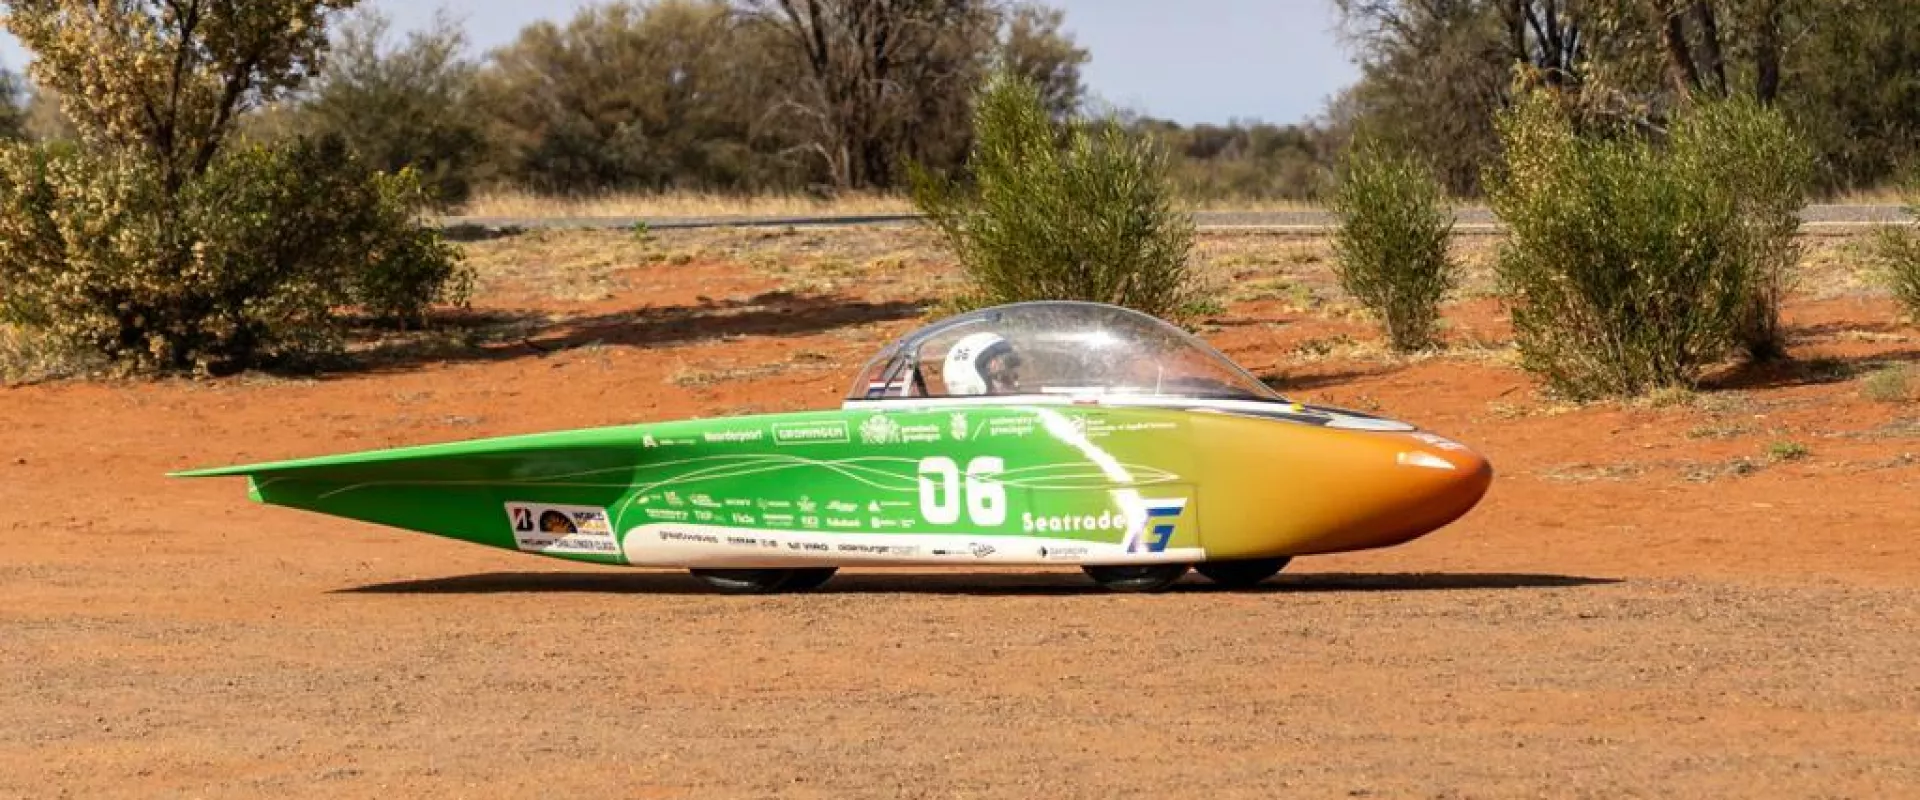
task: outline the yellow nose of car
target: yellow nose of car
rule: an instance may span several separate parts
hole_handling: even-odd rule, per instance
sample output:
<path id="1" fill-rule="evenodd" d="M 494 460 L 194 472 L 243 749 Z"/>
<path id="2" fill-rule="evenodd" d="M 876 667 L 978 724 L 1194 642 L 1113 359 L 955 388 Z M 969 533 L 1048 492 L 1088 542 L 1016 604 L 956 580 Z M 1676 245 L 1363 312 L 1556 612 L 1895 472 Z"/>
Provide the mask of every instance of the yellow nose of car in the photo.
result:
<path id="1" fill-rule="evenodd" d="M 1240 559 L 1306 555 L 1392 546 L 1425 535 L 1461 517 L 1476 505 L 1490 487 L 1493 472 L 1487 460 L 1459 443 L 1424 432 L 1357 430 L 1233 416 L 1195 420 L 1195 441 L 1200 442 L 1211 479 L 1200 502 L 1202 539 L 1209 558 Z"/>

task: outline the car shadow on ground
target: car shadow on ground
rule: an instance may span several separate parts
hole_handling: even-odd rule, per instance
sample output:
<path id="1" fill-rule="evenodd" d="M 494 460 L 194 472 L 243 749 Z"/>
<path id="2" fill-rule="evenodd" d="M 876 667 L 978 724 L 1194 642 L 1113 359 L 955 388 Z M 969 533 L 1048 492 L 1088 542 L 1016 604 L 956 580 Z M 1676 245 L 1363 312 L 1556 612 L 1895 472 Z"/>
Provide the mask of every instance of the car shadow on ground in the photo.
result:
<path id="1" fill-rule="evenodd" d="M 1308 573 L 1280 576 L 1248 589 L 1225 589 L 1192 574 L 1167 591 L 1177 593 L 1285 594 L 1290 593 L 1378 593 L 1437 591 L 1546 590 L 1619 584 L 1624 579 L 1542 574 L 1492 573 Z M 718 593 L 686 573 L 639 572 L 617 573 L 529 572 L 499 572 L 375 584 L 342 589 L 334 593 L 422 595 L 587 593 L 617 594 L 700 595 Z M 1007 573 L 940 572 L 851 572 L 840 574 L 813 594 L 914 594 L 983 596 L 1042 596 L 1111 594 L 1082 575 L 1064 572 Z"/>

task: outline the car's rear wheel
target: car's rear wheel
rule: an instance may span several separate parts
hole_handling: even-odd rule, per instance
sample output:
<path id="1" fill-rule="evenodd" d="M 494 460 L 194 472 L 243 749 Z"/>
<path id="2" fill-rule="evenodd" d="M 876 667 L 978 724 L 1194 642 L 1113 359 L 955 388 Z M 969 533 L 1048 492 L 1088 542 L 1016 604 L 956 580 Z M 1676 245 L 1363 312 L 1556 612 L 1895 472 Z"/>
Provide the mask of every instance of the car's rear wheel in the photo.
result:
<path id="1" fill-rule="evenodd" d="M 1212 561 L 1196 564 L 1195 570 L 1217 585 L 1228 588 L 1247 588 L 1258 584 L 1277 574 L 1288 565 L 1291 559 L 1287 557 L 1280 558 Z"/>
<path id="2" fill-rule="evenodd" d="M 815 571 L 788 569 L 763 568 L 759 569 L 690 569 L 690 573 L 723 594 L 768 594 L 790 589 L 796 578 L 796 573 Z M 830 569 L 827 576 L 818 577 L 813 585 L 817 586 L 832 574 Z"/>
<path id="3" fill-rule="evenodd" d="M 1184 576 L 1191 567 L 1186 564 L 1152 564 L 1148 565 L 1134 565 L 1088 566 L 1082 567 L 1087 575 L 1104 588 L 1118 592 L 1156 592 L 1165 590 Z"/>

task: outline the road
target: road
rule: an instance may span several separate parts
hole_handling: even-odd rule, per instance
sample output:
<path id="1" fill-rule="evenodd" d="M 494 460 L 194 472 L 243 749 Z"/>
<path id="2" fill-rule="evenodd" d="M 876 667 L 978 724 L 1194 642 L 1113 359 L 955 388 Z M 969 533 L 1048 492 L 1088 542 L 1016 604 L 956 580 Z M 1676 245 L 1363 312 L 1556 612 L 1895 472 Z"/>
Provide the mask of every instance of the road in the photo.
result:
<path id="1" fill-rule="evenodd" d="M 523 218 L 454 216 L 443 218 L 442 225 L 449 229 L 479 232 L 537 229 L 628 229 L 642 223 L 652 230 L 728 227 L 780 227 L 908 224 L 921 218 L 916 214 L 867 214 L 857 215 L 787 216 L 613 217 Z M 1196 223 L 1201 230 L 1254 230 L 1311 233 L 1324 232 L 1335 223 L 1333 215 L 1323 210 L 1292 211 L 1206 211 L 1195 213 Z M 1809 232 L 1853 230 L 1912 219 L 1900 207 L 1889 205 L 1810 205 L 1802 214 Z M 1459 210 L 1456 229 L 1460 233 L 1500 233 L 1504 228 L 1488 209 L 1473 207 Z"/>

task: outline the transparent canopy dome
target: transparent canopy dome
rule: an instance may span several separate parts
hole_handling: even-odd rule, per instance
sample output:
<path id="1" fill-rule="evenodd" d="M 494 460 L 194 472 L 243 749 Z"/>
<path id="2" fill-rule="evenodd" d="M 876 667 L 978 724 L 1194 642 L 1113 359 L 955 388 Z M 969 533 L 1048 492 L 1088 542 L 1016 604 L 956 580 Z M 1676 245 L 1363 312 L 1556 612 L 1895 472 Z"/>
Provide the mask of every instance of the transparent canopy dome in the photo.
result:
<path id="1" fill-rule="evenodd" d="M 1203 341 L 1160 319 L 1120 307 L 1095 303 L 1047 301 L 1004 305 L 954 317 L 915 331 L 889 345 L 867 364 L 848 393 L 849 400 L 1025 395 L 1106 395 L 1247 400 L 1285 402 L 1282 397 Z"/>

